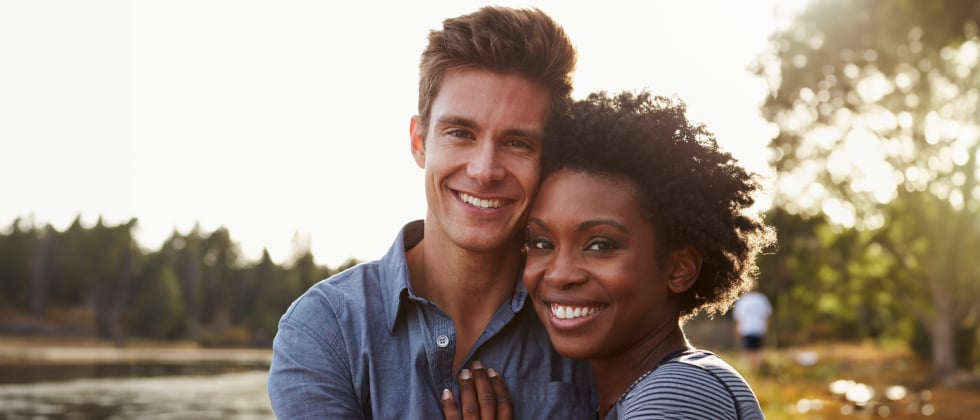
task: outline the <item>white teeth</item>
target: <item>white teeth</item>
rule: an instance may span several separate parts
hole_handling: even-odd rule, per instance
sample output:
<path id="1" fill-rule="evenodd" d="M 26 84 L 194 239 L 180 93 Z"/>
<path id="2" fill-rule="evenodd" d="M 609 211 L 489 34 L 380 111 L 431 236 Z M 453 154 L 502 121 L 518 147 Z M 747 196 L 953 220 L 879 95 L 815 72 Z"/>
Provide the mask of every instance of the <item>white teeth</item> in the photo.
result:
<path id="1" fill-rule="evenodd" d="M 459 195 L 461 199 L 465 202 L 474 206 L 487 209 L 500 207 L 501 203 L 499 199 L 483 199 L 472 196 L 464 193 L 460 193 Z"/>
<path id="2" fill-rule="evenodd" d="M 555 304 L 551 304 L 550 307 L 551 312 L 554 317 L 560 319 L 572 319 L 591 315 L 598 311 L 598 307 L 574 307 Z"/>

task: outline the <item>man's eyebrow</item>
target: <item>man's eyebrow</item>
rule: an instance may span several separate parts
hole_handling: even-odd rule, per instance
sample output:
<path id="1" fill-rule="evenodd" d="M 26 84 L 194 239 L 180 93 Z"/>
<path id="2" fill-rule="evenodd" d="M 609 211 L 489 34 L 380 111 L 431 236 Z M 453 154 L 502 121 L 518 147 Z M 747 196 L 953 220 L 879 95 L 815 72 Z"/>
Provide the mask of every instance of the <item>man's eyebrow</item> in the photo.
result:
<path id="1" fill-rule="evenodd" d="M 510 137 L 518 137 L 527 138 L 540 139 L 544 138 L 544 134 L 542 130 L 536 129 L 531 129 L 513 128 L 504 131 L 504 135 Z"/>
<path id="2" fill-rule="evenodd" d="M 475 130 L 479 130 L 481 128 L 479 123 L 471 119 L 459 116 L 448 115 L 437 118 L 437 124 L 446 125 L 455 125 Z M 503 132 L 503 136 L 531 138 L 540 139 L 544 137 L 543 130 L 534 128 L 509 128 Z"/>
<path id="3" fill-rule="evenodd" d="M 437 120 L 437 124 L 457 125 L 473 129 L 478 129 L 479 125 L 477 122 L 467 118 L 458 116 L 442 116 Z"/>

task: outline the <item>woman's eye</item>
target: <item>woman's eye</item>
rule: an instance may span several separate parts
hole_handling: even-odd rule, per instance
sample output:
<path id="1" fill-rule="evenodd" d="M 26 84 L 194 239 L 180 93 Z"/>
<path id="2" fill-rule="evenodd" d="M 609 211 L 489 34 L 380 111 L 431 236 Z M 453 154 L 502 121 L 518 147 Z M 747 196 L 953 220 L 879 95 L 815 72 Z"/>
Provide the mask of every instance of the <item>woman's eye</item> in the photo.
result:
<path id="1" fill-rule="evenodd" d="M 532 250 L 542 250 L 552 248 L 551 243 L 544 239 L 530 239 L 527 243 L 528 248 Z"/>
<path id="2" fill-rule="evenodd" d="M 597 239 L 588 243 L 586 249 L 589 251 L 595 251 L 599 252 L 603 251 L 607 251 L 615 249 L 614 245 L 611 241 L 603 239 Z"/>

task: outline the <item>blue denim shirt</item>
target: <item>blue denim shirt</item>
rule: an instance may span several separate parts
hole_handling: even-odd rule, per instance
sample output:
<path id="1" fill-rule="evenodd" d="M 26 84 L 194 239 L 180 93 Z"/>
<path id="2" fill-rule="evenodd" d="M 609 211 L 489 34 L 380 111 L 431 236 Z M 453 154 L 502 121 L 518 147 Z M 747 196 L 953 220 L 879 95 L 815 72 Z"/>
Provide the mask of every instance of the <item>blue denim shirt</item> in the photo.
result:
<path id="1" fill-rule="evenodd" d="M 441 390 L 448 387 L 458 396 L 458 372 L 451 372 L 455 349 L 455 332 L 452 320 L 434 304 L 415 295 L 411 289 L 405 252 L 422 239 L 422 221 L 416 221 L 405 226 L 393 245 L 381 260 L 361 264 L 316 284 L 293 303 L 281 319 L 274 342 L 268 389 L 274 412 L 281 419 L 318 418 L 441 419 L 440 398 Z M 500 307 L 468 355 L 464 365 L 476 360 L 501 372 L 513 400 L 515 419 L 595 419 L 597 405 L 591 372 L 587 362 L 567 360 L 555 352 L 532 306 L 527 302 L 527 293 L 520 281 L 516 281 L 515 294 Z"/>

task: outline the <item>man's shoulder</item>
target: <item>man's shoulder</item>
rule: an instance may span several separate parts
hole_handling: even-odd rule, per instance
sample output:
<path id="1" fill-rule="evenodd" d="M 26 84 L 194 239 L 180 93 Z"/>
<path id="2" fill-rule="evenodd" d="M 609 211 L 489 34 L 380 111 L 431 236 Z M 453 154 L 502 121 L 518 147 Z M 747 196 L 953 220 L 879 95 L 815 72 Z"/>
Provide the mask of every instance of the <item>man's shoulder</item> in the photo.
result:
<path id="1" fill-rule="evenodd" d="M 318 282 L 309 288 L 303 295 L 322 294 L 329 296 L 342 298 L 347 297 L 359 297 L 358 292 L 372 290 L 372 285 L 376 285 L 380 283 L 382 279 L 382 274 L 379 261 L 375 260 L 361 263 L 337 273 Z"/>
<path id="2" fill-rule="evenodd" d="M 362 263 L 322 280 L 312 286 L 305 292 L 297 298 L 286 313 L 283 319 L 304 320 L 326 316 L 334 318 L 343 314 L 351 315 L 349 308 L 364 308 L 372 302 L 379 300 L 383 291 L 381 269 L 378 261 L 371 261 Z"/>
<path id="3" fill-rule="evenodd" d="M 359 263 L 327 278 L 314 285 L 314 287 L 325 285 L 335 288 L 343 288 L 355 286 L 366 281 L 375 281 L 380 280 L 381 274 L 381 260 L 372 260 Z"/>

